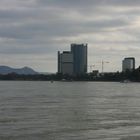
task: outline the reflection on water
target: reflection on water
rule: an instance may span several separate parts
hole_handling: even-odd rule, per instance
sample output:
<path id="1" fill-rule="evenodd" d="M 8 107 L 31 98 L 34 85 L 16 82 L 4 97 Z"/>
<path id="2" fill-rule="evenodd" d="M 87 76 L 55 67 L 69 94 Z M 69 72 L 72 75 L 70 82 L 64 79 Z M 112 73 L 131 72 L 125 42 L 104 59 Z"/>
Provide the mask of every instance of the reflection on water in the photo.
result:
<path id="1" fill-rule="evenodd" d="M 140 138 L 140 87 L 138 83 L 120 84 L 122 83 L 110 83 L 82 82 L 56 82 L 52 83 L 48 82 L 0 82 L 0 140 L 88 140 L 86 139 L 93 140 L 139 140 Z"/>

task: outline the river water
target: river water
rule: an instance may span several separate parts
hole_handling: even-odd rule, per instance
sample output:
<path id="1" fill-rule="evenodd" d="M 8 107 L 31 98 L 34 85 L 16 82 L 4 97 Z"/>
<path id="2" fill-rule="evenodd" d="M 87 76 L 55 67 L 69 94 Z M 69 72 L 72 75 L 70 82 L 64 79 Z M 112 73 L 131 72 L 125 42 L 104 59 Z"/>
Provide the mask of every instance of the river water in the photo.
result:
<path id="1" fill-rule="evenodd" d="M 0 84 L 0 140 L 140 140 L 140 87 L 139 83 L 127 83 L 129 84 L 102 82 L 52 82 L 54 83 L 46 82 L 15 82 L 11 81 L 7 82 L 1 81 Z"/>

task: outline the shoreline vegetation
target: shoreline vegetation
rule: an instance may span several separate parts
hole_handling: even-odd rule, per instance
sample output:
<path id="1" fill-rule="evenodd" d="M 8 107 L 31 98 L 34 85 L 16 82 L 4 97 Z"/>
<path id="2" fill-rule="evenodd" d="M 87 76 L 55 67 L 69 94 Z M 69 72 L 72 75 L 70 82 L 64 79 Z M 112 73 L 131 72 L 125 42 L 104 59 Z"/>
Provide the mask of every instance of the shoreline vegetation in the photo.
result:
<path id="1" fill-rule="evenodd" d="M 89 73 L 82 75 L 73 76 L 67 75 L 63 75 L 58 73 L 54 74 L 47 74 L 49 75 L 42 74 L 28 75 L 12 73 L 6 74 L 0 74 L 0 80 L 7 81 L 5 80 L 10 81 L 10 80 L 13 81 L 53 81 L 51 82 L 56 81 L 97 81 L 115 82 L 120 82 L 126 80 L 128 80 L 134 82 L 140 82 L 140 67 L 132 71 L 121 72 L 107 73 L 98 73 L 100 74 Z"/>

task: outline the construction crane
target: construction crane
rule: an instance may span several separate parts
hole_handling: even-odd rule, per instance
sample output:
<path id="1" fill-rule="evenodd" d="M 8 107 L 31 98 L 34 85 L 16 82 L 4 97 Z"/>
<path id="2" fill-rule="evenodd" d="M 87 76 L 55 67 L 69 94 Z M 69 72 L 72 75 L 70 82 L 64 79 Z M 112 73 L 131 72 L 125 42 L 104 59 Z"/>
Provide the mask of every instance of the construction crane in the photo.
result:
<path id="1" fill-rule="evenodd" d="M 104 64 L 106 63 L 110 63 L 107 61 L 103 61 L 103 59 L 101 63 L 102 65 L 102 74 L 104 71 Z"/>

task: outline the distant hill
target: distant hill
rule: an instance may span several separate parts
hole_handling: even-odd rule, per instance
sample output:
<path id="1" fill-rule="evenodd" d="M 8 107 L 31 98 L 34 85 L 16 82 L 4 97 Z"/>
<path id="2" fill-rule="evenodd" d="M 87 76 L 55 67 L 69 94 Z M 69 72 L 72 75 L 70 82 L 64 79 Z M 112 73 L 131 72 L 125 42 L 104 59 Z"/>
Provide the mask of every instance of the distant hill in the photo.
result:
<path id="1" fill-rule="evenodd" d="M 14 73 L 19 74 L 30 75 L 34 75 L 39 73 L 35 71 L 31 68 L 27 67 L 20 68 L 18 70 L 17 68 L 13 68 L 6 66 L 0 66 L 0 74 L 5 74 Z"/>

